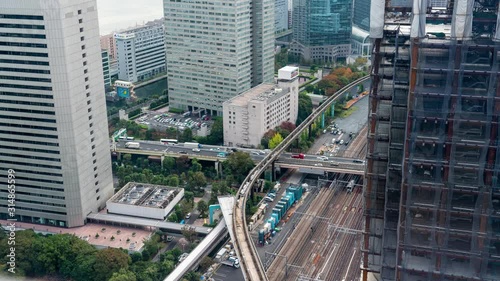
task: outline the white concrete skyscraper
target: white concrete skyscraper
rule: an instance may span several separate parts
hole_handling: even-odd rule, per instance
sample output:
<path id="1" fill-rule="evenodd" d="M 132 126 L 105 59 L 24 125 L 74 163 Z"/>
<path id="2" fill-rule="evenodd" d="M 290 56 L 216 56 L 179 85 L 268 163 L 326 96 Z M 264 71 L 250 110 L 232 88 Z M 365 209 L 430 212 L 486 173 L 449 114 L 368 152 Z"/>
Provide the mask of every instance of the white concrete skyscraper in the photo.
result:
<path id="1" fill-rule="evenodd" d="M 187 110 L 207 109 L 209 114 L 221 114 L 223 102 L 263 82 L 273 82 L 274 72 L 274 0 L 238 0 L 234 1 L 212 0 L 180 0 L 176 1 L 164 0 L 169 98 L 171 107 Z"/>
<path id="2" fill-rule="evenodd" d="M 7 177 L 9 169 L 15 171 L 15 219 L 21 221 L 65 227 L 83 226 L 87 214 L 97 211 L 113 193 L 103 76 L 96 0 L 1 0 L 0 5 L 0 181 L 0 219 L 12 218 L 7 209 Z"/>

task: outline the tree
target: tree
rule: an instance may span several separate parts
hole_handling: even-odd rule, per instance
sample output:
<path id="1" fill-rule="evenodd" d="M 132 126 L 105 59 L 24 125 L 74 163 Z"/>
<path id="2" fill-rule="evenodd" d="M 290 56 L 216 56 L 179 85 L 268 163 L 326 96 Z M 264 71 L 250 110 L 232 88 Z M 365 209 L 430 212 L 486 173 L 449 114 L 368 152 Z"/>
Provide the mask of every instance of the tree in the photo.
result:
<path id="1" fill-rule="evenodd" d="M 108 280 L 113 274 L 121 269 L 127 270 L 130 261 L 130 257 L 122 251 L 118 249 L 114 248 L 108 248 L 98 251 L 96 257 L 96 262 L 94 265 L 94 270 L 96 278 L 95 280 Z"/>
<path id="2" fill-rule="evenodd" d="M 168 187 L 169 186 L 175 187 L 179 186 L 180 182 L 178 175 L 174 174 L 171 175 L 169 175 L 166 179 Z"/>
<path id="3" fill-rule="evenodd" d="M 297 125 L 301 124 L 312 112 L 313 107 L 311 98 L 306 94 L 302 93 L 299 93 L 298 115 L 297 119 L 296 124 Z"/>
<path id="4" fill-rule="evenodd" d="M 131 158 L 132 158 L 131 154 L 125 154 L 121 157 L 123 157 L 123 163 L 126 165 L 130 165 L 132 163 Z"/>
<path id="5" fill-rule="evenodd" d="M 169 216 L 167 220 L 170 222 L 178 222 L 179 220 L 177 214 L 174 212 L 172 212 L 170 216 Z"/>
<path id="6" fill-rule="evenodd" d="M 162 262 L 160 268 L 160 279 L 162 279 L 164 278 L 174 270 L 175 266 L 175 264 L 173 260 L 166 260 Z"/>
<path id="7" fill-rule="evenodd" d="M 112 277 L 108 280 L 111 281 L 136 281 L 136 276 L 133 272 L 125 270 L 126 269 L 121 269 L 117 272 L 113 273 Z"/>
<path id="8" fill-rule="evenodd" d="M 198 172 L 202 170 L 203 167 L 202 166 L 198 161 L 196 158 L 194 160 L 193 158 L 191 162 L 191 166 L 190 170 L 194 172 Z"/>
<path id="9" fill-rule="evenodd" d="M 285 121 L 281 123 L 280 128 L 281 128 L 289 132 L 289 133 L 293 131 L 294 129 L 295 131 L 296 125 L 290 122 L 286 121 Z"/>
<path id="10" fill-rule="evenodd" d="M 185 128 L 181 135 L 180 134 L 179 141 L 184 142 L 191 142 L 193 139 L 193 134 L 191 129 L 189 128 Z"/>
<path id="11" fill-rule="evenodd" d="M 178 137 L 178 131 L 177 129 L 173 127 L 170 127 L 166 129 L 166 137 L 172 139 L 177 139 Z"/>
<path id="12" fill-rule="evenodd" d="M 305 91 L 309 93 L 312 93 L 314 91 L 315 87 L 315 86 L 310 84 L 306 86 Z"/>
<path id="13" fill-rule="evenodd" d="M 227 175 L 232 175 L 238 183 L 241 183 L 255 165 L 252 159 L 248 153 L 239 151 L 233 153 L 228 156 L 226 161 L 223 162 L 223 166 L 225 170 Z"/>
<path id="14" fill-rule="evenodd" d="M 200 216 L 204 216 L 208 210 L 208 205 L 204 200 L 200 200 L 197 204 L 197 208 L 200 213 Z"/>
<path id="15" fill-rule="evenodd" d="M 201 276 L 201 274 L 197 272 L 191 271 L 187 273 L 184 277 L 184 279 L 188 280 L 189 281 L 196 281 L 200 280 Z"/>
<path id="16" fill-rule="evenodd" d="M 163 164 L 163 172 L 165 176 L 171 175 L 170 174 L 175 167 L 176 163 L 176 162 L 175 158 L 171 157 L 164 157 Z"/>
<path id="17" fill-rule="evenodd" d="M 198 188 L 206 186 L 207 182 L 205 175 L 204 176 L 203 172 L 189 172 L 188 181 L 189 185 L 192 187 Z"/>
<path id="18" fill-rule="evenodd" d="M 192 243 L 193 242 L 196 240 L 197 234 L 194 227 L 186 226 L 182 228 L 181 231 L 183 235 L 188 241 Z"/>
<path id="19" fill-rule="evenodd" d="M 148 140 L 153 140 L 153 133 L 156 131 L 152 129 L 148 129 L 145 134 L 145 139 Z"/>
<path id="20" fill-rule="evenodd" d="M 194 198 L 194 193 L 192 192 L 186 191 L 184 195 L 185 200 L 189 202 L 192 202 Z"/>
<path id="21" fill-rule="evenodd" d="M 217 145 L 222 144 L 223 142 L 223 122 L 221 117 L 216 117 L 212 126 L 211 131 L 207 139 L 208 144 Z"/>
<path id="22" fill-rule="evenodd" d="M 268 148 L 269 142 L 270 139 L 275 135 L 276 131 L 272 129 L 269 129 L 264 135 L 261 140 L 261 144 L 264 148 Z"/>
<path id="23" fill-rule="evenodd" d="M 279 145 L 283 140 L 283 138 L 280 133 L 276 133 L 273 137 L 269 142 L 269 149 L 273 149 Z"/>
<path id="24" fill-rule="evenodd" d="M 214 262 L 213 259 L 207 256 L 204 256 L 200 262 L 200 270 L 201 272 L 205 272 Z"/>
<path id="25" fill-rule="evenodd" d="M 183 155 L 177 158 L 176 159 L 176 167 L 178 172 L 181 173 L 185 172 L 188 169 L 190 165 L 190 161 L 188 157 L 189 156 Z"/>

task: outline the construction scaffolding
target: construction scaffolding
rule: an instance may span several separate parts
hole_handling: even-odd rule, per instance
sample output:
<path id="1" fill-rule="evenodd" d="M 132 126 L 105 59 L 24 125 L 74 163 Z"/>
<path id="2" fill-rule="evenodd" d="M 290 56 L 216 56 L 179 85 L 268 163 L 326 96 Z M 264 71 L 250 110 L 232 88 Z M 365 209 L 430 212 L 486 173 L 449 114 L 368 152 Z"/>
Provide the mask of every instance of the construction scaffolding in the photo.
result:
<path id="1" fill-rule="evenodd" d="M 446 7 L 433 8 L 427 0 L 401 1 L 372 0 L 371 34 L 374 41 L 372 60 L 372 85 L 370 96 L 367 165 L 364 193 L 365 199 L 365 228 L 363 245 L 362 280 L 442 281 L 461 280 L 500 280 L 500 185 L 498 178 L 500 159 L 498 118 L 500 113 L 500 33 L 496 27 L 500 25 L 498 0 L 449 0 Z M 381 13 L 380 8 L 384 11 L 383 24 L 375 15 Z"/>

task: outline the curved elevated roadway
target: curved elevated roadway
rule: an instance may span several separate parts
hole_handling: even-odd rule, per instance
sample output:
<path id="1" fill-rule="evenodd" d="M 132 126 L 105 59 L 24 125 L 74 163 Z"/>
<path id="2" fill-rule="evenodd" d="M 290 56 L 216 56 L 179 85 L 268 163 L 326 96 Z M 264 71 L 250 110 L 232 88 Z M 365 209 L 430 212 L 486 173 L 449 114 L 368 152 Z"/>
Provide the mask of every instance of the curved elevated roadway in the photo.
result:
<path id="1" fill-rule="evenodd" d="M 240 262 L 243 273 L 246 280 L 255 281 L 269 281 L 263 265 L 259 257 L 256 252 L 256 248 L 249 234 L 246 220 L 245 207 L 250 188 L 269 165 L 276 161 L 289 145 L 309 126 L 337 99 L 357 85 L 368 80 L 371 76 L 364 76 L 341 89 L 331 96 L 322 104 L 286 138 L 253 169 L 249 173 L 238 190 L 238 199 L 233 211 L 233 230 L 235 234 L 235 239 L 234 243 L 237 254 L 240 258 Z"/>

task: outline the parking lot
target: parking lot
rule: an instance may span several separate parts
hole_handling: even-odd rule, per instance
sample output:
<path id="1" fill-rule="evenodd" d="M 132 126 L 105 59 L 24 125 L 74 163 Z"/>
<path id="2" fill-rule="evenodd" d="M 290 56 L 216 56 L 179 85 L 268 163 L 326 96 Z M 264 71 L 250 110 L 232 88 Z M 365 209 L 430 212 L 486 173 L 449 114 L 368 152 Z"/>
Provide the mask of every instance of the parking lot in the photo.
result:
<path id="1" fill-rule="evenodd" d="M 181 131 L 185 130 L 186 128 L 190 128 L 196 136 L 197 135 L 197 131 L 204 127 L 209 128 L 213 123 L 211 116 L 203 115 L 199 117 L 197 116 L 193 116 L 188 112 L 181 114 L 167 112 L 151 111 L 146 114 L 135 120 L 139 124 L 147 125 L 149 129 L 154 129 L 158 130 L 163 131 L 171 127 L 179 129 Z"/>

